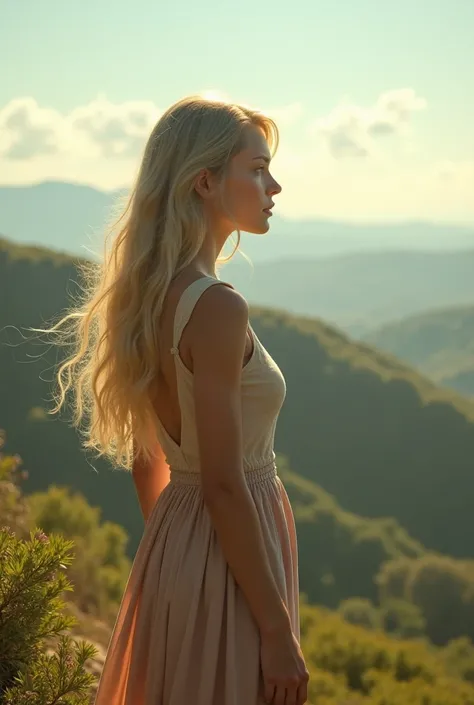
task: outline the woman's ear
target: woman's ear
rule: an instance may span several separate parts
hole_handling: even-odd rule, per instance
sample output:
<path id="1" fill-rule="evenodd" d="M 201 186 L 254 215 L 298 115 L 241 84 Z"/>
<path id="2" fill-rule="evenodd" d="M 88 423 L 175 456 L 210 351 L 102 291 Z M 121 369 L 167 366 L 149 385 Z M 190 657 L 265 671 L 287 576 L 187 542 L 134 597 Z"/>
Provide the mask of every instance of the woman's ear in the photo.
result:
<path id="1" fill-rule="evenodd" d="M 207 199 L 213 196 L 215 187 L 214 178 L 212 174 L 209 169 L 203 168 L 199 173 L 195 181 L 194 187 L 196 191 L 203 199 Z"/>

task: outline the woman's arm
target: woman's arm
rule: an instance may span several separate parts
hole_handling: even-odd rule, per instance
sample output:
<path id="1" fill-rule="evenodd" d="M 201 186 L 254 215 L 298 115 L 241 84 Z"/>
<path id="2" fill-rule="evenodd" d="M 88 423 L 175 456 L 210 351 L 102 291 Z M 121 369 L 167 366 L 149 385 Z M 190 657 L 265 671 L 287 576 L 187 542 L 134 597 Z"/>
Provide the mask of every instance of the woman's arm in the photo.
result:
<path id="1" fill-rule="evenodd" d="M 165 454 L 158 441 L 156 442 L 156 456 L 153 462 L 149 463 L 143 460 L 142 456 L 136 454 L 136 447 L 134 442 L 134 459 L 132 469 L 132 475 L 142 513 L 146 522 L 162 491 L 168 485 L 170 478 L 170 470 L 165 458 Z"/>
<path id="2" fill-rule="evenodd" d="M 225 286 L 213 286 L 204 293 L 196 306 L 195 313 L 191 320 L 190 345 L 193 362 L 195 409 L 201 468 L 203 496 L 224 555 L 233 574 L 248 602 L 251 611 L 262 633 L 270 634 L 291 629 L 289 614 L 280 594 L 269 563 L 256 507 L 243 473 L 241 406 L 241 377 L 248 323 L 248 307 L 244 297 Z"/>

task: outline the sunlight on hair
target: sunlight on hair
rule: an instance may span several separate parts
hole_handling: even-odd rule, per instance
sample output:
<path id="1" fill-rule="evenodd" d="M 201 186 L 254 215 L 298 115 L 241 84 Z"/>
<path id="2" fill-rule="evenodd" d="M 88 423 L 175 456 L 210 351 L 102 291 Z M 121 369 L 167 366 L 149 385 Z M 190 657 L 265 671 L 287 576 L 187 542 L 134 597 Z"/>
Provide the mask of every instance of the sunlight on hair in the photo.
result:
<path id="1" fill-rule="evenodd" d="M 49 329 L 29 329 L 51 337 L 53 343 L 71 348 L 72 352 L 58 365 L 56 390 L 53 396 L 57 405 L 47 413 L 57 414 L 65 402 L 69 389 L 73 395 L 73 423 L 84 437 L 83 446 L 109 458 L 115 465 L 129 470 L 138 451 L 147 462 L 153 458 L 156 447 L 158 420 L 152 401 L 153 385 L 160 362 L 157 341 L 159 319 L 171 281 L 197 257 L 207 234 L 207 224 L 201 201 L 194 188 L 195 180 L 202 168 L 212 169 L 223 181 L 229 161 L 241 149 L 243 130 L 248 125 L 255 125 L 262 129 L 272 153 L 278 148 L 279 130 L 273 119 L 264 113 L 236 103 L 223 101 L 220 93 L 206 90 L 206 95 L 192 95 L 177 101 L 161 115 L 148 138 L 131 192 L 117 196 L 103 242 L 103 255 L 99 262 L 86 261 L 77 265 L 82 278 L 80 295 L 64 316 Z M 235 222 L 237 236 L 232 253 L 226 258 L 218 259 L 217 266 L 239 253 L 249 260 L 240 250 L 241 233 Z"/>
<path id="2" fill-rule="evenodd" d="M 199 94 L 206 100 L 214 102 L 221 102 L 229 104 L 232 102 L 229 96 L 218 90 L 214 89 L 206 89 Z"/>

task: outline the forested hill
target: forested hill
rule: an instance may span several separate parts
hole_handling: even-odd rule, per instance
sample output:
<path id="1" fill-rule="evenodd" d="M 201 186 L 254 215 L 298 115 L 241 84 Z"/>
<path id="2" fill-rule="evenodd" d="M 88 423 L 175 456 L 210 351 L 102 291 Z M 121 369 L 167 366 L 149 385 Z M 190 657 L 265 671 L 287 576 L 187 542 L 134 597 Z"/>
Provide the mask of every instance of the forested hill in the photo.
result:
<path id="1" fill-rule="evenodd" d="M 412 536 L 426 546 L 454 556 L 473 556 L 472 519 L 474 508 L 474 407 L 467 399 L 437 387 L 405 365 L 365 344 L 355 343 L 322 322 L 268 309 L 252 309 L 252 322 L 257 334 L 285 373 L 288 391 L 277 429 L 276 450 L 286 456 L 293 471 L 313 481 L 335 496 L 344 510 L 368 517 L 393 516 Z M 0 346 L 1 391 L 0 426 L 7 430 L 8 444 L 23 456 L 26 468 L 33 468 L 26 490 L 41 489 L 54 482 L 82 489 L 90 500 L 103 507 L 105 517 L 125 525 L 135 543 L 143 528 L 130 478 L 94 460 L 98 473 L 94 473 L 79 450 L 79 441 L 74 431 L 41 411 L 47 404 L 57 351 L 36 345 Z M 1 299 L 0 326 L 41 326 L 63 310 L 80 280 L 71 258 L 38 248 L 22 248 L 3 241 L 0 250 Z M 14 345 L 22 339 L 10 327 L 2 331 L 2 340 Z"/>
<path id="2" fill-rule="evenodd" d="M 300 474 L 319 483 L 323 488 L 335 495 L 344 508 L 366 516 L 395 516 L 412 535 L 429 547 L 459 556 L 474 554 L 474 546 L 469 536 L 472 528 L 474 449 L 474 404 L 449 390 L 441 389 L 398 360 L 361 343 L 356 343 L 320 321 L 295 317 L 282 312 L 255 309 L 254 314 L 256 331 L 284 371 L 288 388 L 287 398 L 281 414 L 278 430 L 278 449 L 290 458 L 292 467 Z"/>
<path id="3" fill-rule="evenodd" d="M 439 383 L 450 387 L 462 393 L 474 396 L 474 305 L 464 306 L 448 307 L 403 319 L 380 327 L 372 331 L 364 337 L 367 342 L 390 352 L 407 361 Z"/>

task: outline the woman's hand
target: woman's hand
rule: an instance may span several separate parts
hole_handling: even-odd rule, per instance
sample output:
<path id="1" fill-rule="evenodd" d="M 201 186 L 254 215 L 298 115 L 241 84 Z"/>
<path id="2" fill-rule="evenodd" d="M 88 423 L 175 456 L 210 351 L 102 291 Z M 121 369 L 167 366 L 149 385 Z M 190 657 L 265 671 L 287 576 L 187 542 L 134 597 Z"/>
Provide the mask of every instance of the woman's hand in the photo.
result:
<path id="1" fill-rule="evenodd" d="M 309 675 L 300 646 L 291 629 L 286 629 L 273 634 L 261 634 L 261 664 L 264 686 L 264 697 L 267 703 L 274 705 L 302 705 L 307 702 Z"/>

